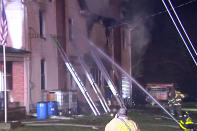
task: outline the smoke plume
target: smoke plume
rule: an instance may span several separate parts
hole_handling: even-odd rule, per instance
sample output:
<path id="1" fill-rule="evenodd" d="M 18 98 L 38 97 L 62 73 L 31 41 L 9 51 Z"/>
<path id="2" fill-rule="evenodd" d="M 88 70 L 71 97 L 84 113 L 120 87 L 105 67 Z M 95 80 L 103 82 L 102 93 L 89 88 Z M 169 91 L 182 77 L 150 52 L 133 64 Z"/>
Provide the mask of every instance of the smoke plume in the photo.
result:
<path id="1" fill-rule="evenodd" d="M 123 18 L 123 21 L 126 21 L 127 26 L 129 26 L 131 34 L 131 42 L 132 62 L 132 75 L 137 78 L 142 76 L 142 72 L 143 68 L 142 64 L 143 60 L 143 57 L 146 51 L 148 44 L 150 41 L 151 35 L 150 37 L 150 32 L 152 21 L 146 19 L 150 11 L 150 1 L 144 0 L 137 0 L 139 1 L 133 0 L 123 0 L 121 4 L 121 10 Z"/>

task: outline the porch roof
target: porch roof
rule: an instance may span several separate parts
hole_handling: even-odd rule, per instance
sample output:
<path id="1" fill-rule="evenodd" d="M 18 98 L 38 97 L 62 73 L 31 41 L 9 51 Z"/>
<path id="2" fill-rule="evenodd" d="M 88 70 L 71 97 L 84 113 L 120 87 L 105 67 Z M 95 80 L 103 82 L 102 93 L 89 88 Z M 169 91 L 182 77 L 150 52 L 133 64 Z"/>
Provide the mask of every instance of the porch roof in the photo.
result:
<path id="1" fill-rule="evenodd" d="M 16 54 L 14 53 L 21 54 L 28 54 L 31 52 L 29 51 L 24 50 L 20 49 L 16 49 L 11 47 L 6 47 L 6 53 L 9 53 L 14 54 L 12 53 Z M 3 51 L 3 47 L 4 46 L 0 45 L 0 53 L 4 52 Z"/>
<path id="2" fill-rule="evenodd" d="M 23 58 L 28 58 L 29 57 L 31 52 L 29 51 L 24 50 L 20 49 L 16 49 L 11 47 L 6 47 L 6 53 L 5 51 L 6 55 L 6 61 L 24 61 L 25 59 Z M 0 45 L 0 62 L 3 61 L 3 47 L 4 46 Z"/>

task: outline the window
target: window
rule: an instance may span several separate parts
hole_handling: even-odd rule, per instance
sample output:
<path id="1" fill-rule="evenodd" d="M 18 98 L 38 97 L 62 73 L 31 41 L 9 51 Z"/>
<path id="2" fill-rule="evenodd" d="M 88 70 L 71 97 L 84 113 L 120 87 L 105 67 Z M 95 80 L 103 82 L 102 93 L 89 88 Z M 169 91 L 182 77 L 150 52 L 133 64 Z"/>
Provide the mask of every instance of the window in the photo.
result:
<path id="1" fill-rule="evenodd" d="M 12 90 L 12 62 L 6 62 L 6 74 L 7 72 L 6 76 L 8 77 L 6 77 L 7 81 L 7 89 Z"/>
<path id="2" fill-rule="evenodd" d="M 41 89 L 44 90 L 45 90 L 45 60 L 43 58 L 41 61 Z"/>
<path id="3" fill-rule="evenodd" d="M 6 84 L 7 90 L 12 90 L 12 62 L 6 62 Z M 0 63 L 0 91 L 4 91 L 4 86 L 3 88 L 4 84 L 3 86 L 4 81 L 3 76 L 4 78 L 3 67 L 3 63 Z"/>
<path id="4" fill-rule="evenodd" d="M 45 23 L 44 18 L 44 12 L 40 10 L 39 13 L 39 18 L 40 32 L 40 36 L 41 38 L 45 38 L 45 25 L 44 21 Z"/>
<path id="5" fill-rule="evenodd" d="M 73 24 L 73 20 L 71 19 L 69 19 L 69 40 L 72 41 L 74 37 L 73 36 L 73 28 L 72 30 Z"/>
<path id="6" fill-rule="evenodd" d="M 101 79 L 100 81 L 101 76 L 101 72 L 96 68 L 91 68 L 91 70 L 90 70 L 93 77 L 98 86 L 101 86 Z"/>
<path id="7" fill-rule="evenodd" d="M 86 10 L 87 8 L 87 6 L 85 0 L 78 0 L 80 8 L 82 9 L 80 10 Z"/>

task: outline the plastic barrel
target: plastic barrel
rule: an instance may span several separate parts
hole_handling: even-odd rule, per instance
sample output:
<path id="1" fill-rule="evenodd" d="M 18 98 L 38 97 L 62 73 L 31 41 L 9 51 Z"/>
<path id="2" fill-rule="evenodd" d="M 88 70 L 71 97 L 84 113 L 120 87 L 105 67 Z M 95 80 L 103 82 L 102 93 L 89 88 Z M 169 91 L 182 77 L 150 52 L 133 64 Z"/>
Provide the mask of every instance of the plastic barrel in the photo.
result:
<path id="1" fill-rule="evenodd" d="M 58 103 L 54 101 L 50 101 L 49 103 L 48 101 L 48 114 L 49 116 L 56 115 L 57 115 L 58 111 L 57 104 Z"/>
<path id="2" fill-rule="evenodd" d="M 47 103 L 45 102 L 38 102 L 37 105 L 37 119 L 47 119 L 48 115 L 47 108 Z"/>

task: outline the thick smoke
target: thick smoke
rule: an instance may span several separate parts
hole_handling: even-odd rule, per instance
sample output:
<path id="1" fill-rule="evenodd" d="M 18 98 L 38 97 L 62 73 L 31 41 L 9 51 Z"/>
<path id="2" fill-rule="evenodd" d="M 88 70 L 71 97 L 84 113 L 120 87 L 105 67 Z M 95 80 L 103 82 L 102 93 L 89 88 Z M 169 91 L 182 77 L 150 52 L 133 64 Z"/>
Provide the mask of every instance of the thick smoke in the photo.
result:
<path id="1" fill-rule="evenodd" d="M 104 17 L 112 18 L 117 20 L 120 19 L 120 6 L 121 0 L 85 0 L 85 1 L 87 4 L 88 9 L 92 14 L 97 15 Z"/>
<path id="2" fill-rule="evenodd" d="M 91 34 L 91 30 L 95 22 L 97 22 L 100 20 L 105 21 L 103 20 L 108 20 L 110 24 L 111 21 L 115 20 L 115 25 L 113 24 L 110 26 L 119 26 L 126 25 L 124 26 L 130 28 L 131 38 L 130 44 L 131 42 L 132 62 L 132 72 L 133 76 L 138 77 L 142 76 L 142 67 L 143 57 L 145 53 L 148 44 L 150 40 L 150 30 L 149 32 L 150 26 L 150 18 L 147 22 L 146 16 L 147 17 L 149 13 L 151 8 L 150 5 L 151 5 L 150 0 L 79 0 L 83 6 L 80 6 L 89 12 L 89 16 L 87 17 L 87 21 L 88 35 Z M 113 20 L 109 20 L 109 19 L 113 19 Z"/>

